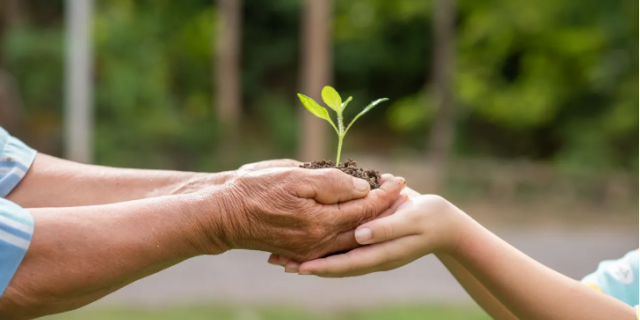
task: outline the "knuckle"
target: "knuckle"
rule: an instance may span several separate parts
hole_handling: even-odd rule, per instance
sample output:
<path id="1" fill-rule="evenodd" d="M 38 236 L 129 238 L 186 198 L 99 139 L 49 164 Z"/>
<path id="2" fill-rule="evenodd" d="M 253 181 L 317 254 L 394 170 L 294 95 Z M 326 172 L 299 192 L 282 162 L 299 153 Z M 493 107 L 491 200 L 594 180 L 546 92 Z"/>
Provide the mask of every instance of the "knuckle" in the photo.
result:
<path id="1" fill-rule="evenodd" d="M 286 168 L 274 179 L 274 183 L 278 184 L 283 189 L 289 193 L 294 194 L 298 194 L 298 191 L 302 189 L 302 187 L 306 185 L 306 178 L 303 172 L 298 171 L 294 168 Z"/>
<path id="2" fill-rule="evenodd" d="M 318 240 L 323 239 L 326 237 L 327 233 L 323 228 L 317 227 L 312 227 L 308 232 L 308 237 L 313 240 Z"/>
<path id="3" fill-rule="evenodd" d="M 341 178 L 342 171 L 341 173 L 341 171 L 334 168 L 325 168 L 318 170 L 322 176 L 331 179 L 337 179 Z"/>
<path id="4" fill-rule="evenodd" d="M 341 183 L 343 182 L 344 178 L 344 174 L 339 170 L 332 168 L 324 168 L 326 169 L 321 169 L 317 170 L 317 174 L 318 174 L 320 178 L 330 181 L 330 183 L 335 184 L 336 182 Z"/>
<path id="5" fill-rule="evenodd" d="M 351 252 L 347 252 L 349 253 L 346 253 L 347 258 L 345 264 L 343 272 L 348 273 L 354 272 L 358 270 L 358 267 L 354 261 L 358 260 L 356 259 L 355 258 Z"/>
<path id="6" fill-rule="evenodd" d="M 418 210 L 409 210 L 411 211 L 407 212 L 407 216 L 408 220 L 411 225 L 416 225 L 422 223 L 423 217 L 426 215 L 424 214 Z"/>
<path id="7" fill-rule="evenodd" d="M 431 194 L 429 195 L 425 195 L 421 197 L 420 201 L 425 203 L 427 206 L 425 207 L 431 208 L 435 211 L 440 211 L 446 209 L 450 206 L 450 203 L 444 198 L 438 195 Z"/>
<path id="8" fill-rule="evenodd" d="M 376 202 L 375 199 L 368 199 L 368 201 L 365 201 L 363 205 L 363 212 L 366 219 L 370 219 L 373 218 L 378 215 L 380 211 Z"/>
<path id="9" fill-rule="evenodd" d="M 347 261 L 343 270 L 336 270 L 333 272 L 340 274 L 340 273 L 347 274 L 355 272 L 357 269 L 353 262 L 352 261 Z"/>
<path id="10" fill-rule="evenodd" d="M 392 224 L 388 223 L 384 223 L 382 226 L 383 235 L 383 239 L 384 241 L 388 240 L 393 239 L 394 231 Z"/>
<path id="11" fill-rule="evenodd" d="M 293 182 L 298 182 L 302 179 L 303 175 L 303 173 L 295 168 L 283 168 L 277 173 L 280 175 L 280 179 L 283 181 L 288 183 Z"/>

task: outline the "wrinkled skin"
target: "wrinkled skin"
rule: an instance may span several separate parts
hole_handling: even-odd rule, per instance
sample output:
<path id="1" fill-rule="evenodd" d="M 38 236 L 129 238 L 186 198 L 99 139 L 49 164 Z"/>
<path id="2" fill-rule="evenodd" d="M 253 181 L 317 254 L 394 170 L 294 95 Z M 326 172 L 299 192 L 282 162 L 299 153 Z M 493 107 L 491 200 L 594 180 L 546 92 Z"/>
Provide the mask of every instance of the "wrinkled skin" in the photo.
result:
<path id="1" fill-rule="evenodd" d="M 246 249 L 266 251 L 286 256 L 299 261 L 307 261 L 333 253 L 352 249 L 359 246 L 354 237 L 354 229 L 359 225 L 372 219 L 387 209 L 395 202 L 406 183 L 403 178 L 391 178 L 380 188 L 370 192 L 368 184 L 364 180 L 354 178 L 338 170 L 332 169 L 324 169 L 312 170 L 288 167 L 290 168 L 271 168 L 245 171 L 224 185 L 224 214 L 209 224 L 217 229 L 209 234 L 216 234 L 216 238 L 208 242 L 223 245 L 222 251 L 233 249 Z"/>
<path id="2" fill-rule="evenodd" d="M 253 171 L 270 168 L 279 168 L 294 167 L 298 167 L 303 163 L 296 160 L 290 159 L 276 159 L 274 160 L 268 160 L 252 163 L 246 164 L 240 167 L 236 172 L 236 177 L 241 176 L 250 172 Z"/>

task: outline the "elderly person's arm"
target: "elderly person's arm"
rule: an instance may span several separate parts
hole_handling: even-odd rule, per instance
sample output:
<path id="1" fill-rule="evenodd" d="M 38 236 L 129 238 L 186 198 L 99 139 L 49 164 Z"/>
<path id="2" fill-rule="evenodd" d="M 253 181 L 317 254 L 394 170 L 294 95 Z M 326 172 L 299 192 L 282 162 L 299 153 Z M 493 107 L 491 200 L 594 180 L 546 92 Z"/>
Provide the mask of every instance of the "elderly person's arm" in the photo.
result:
<path id="1" fill-rule="evenodd" d="M 5 198 L 23 207 L 29 208 L 82 206 L 114 203 L 160 196 L 191 193 L 210 186 L 220 185 L 233 178 L 253 170 L 269 167 L 286 167 L 299 166 L 299 162 L 287 159 L 267 161 L 246 165 L 237 170 L 218 173 L 206 173 L 116 168 L 78 163 L 53 157 L 36 151 L 10 135 L 0 126 L 0 198 Z"/>
<path id="2" fill-rule="evenodd" d="M 183 194 L 195 192 L 203 188 L 221 184 L 238 175 L 256 168 L 279 166 L 282 167 L 299 165 L 297 161 L 289 160 L 275 160 L 244 166 L 240 170 L 216 173 L 183 172 L 177 171 L 116 168 L 94 165 L 83 164 L 65 160 L 39 153 L 35 156 L 35 160 L 21 181 L 12 192 L 7 195 L 7 199 L 27 208 L 81 206 L 113 203 L 167 195 Z"/>
<path id="3" fill-rule="evenodd" d="M 114 204 L 66 208 L 44 208 L 27 210 L 33 218 L 33 236 L 28 251 L 0 299 L 0 319 L 26 319 L 73 309 L 91 302 L 132 282 L 194 256 L 206 254 L 219 254 L 231 249 L 247 249 L 273 252 L 303 261 L 358 247 L 352 231 L 358 225 L 373 218 L 394 202 L 405 185 L 404 179 L 397 178 L 389 180 L 380 188 L 370 192 L 367 181 L 354 178 L 334 169 L 313 170 L 297 168 L 281 168 L 254 171 L 233 179 L 223 185 L 188 194 L 150 198 Z"/>

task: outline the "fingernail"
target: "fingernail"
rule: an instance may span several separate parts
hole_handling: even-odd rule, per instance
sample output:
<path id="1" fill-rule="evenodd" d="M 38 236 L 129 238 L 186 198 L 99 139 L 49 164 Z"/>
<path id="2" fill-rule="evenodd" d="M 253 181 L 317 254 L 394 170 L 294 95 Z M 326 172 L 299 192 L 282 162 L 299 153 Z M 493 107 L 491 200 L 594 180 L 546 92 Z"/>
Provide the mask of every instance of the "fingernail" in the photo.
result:
<path id="1" fill-rule="evenodd" d="M 309 275 L 313 274 L 309 271 L 299 271 L 299 273 L 297 274 L 302 275 Z"/>
<path id="2" fill-rule="evenodd" d="M 297 271 L 293 269 L 289 268 L 286 268 L 285 266 L 285 273 L 296 273 Z"/>
<path id="3" fill-rule="evenodd" d="M 353 178 L 353 184 L 356 190 L 361 191 L 365 191 L 369 190 L 370 187 L 368 182 L 362 179 L 357 178 Z"/>
<path id="4" fill-rule="evenodd" d="M 364 228 L 356 230 L 355 234 L 356 240 L 360 243 L 366 242 L 372 238 L 372 233 L 371 229 L 367 228 Z"/>

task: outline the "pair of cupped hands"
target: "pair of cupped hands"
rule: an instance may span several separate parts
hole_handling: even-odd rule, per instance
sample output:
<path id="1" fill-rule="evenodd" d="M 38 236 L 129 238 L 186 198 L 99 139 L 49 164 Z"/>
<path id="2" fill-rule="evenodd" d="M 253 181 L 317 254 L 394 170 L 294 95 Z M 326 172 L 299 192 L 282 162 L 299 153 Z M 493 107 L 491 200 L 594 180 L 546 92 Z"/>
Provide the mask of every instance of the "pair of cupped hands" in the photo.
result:
<path id="1" fill-rule="evenodd" d="M 299 169 L 300 162 L 286 159 L 266 161 L 243 166 L 236 172 L 235 177 L 221 187 L 224 194 L 222 204 L 223 218 L 213 222 L 216 228 L 207 241 L 216 245 L 208 253 L 218 254 L 232 249 L 246 249 L 270 252 L 269 263 L 285 267 L 285 272 L 328 277 L 354 276 L 372 272 L 397 268 L 437 249 L 446 250 L 450 241 L 445 242 L 443 235 L 418 226 L 430 218 L 420 210 L 426 205 L 432 207 L 434 212 L 442 211 L 448 202 L 436 196 L 421 196 L 406 186 L 406 179 L 388 174 L 382 175 L 380 188 L 371 191 L 367 181 L 353 177 L 333 168 L 321 169 Z M 428 239 L 420 238 L 418 234 L 428 234 Z M 403 215 L 393 214 L 402 208 Z M 424 240 L 432 244 L 424 246 Z"/>

